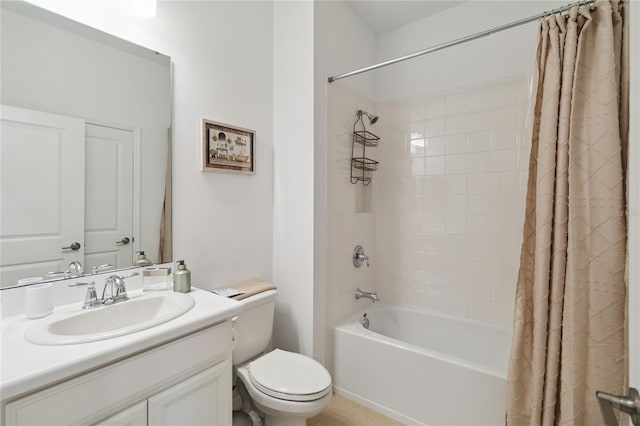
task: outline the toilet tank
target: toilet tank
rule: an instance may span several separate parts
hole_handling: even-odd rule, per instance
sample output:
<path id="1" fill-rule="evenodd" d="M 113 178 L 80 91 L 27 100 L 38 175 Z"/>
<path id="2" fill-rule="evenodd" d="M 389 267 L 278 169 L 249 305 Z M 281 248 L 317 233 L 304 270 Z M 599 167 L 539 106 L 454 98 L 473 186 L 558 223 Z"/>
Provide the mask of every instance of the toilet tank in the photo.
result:
<path id="1" fill-rule="evenodd" d="M 269 290 L 249 297 L 240 301 L 245 305 L 244 308 L 233 321 L 232 326 L 235 331 L 236 346 L 234 348 L 232 354 L 232 361 L 233 365 L 239 365 L 267 350 L 271 341 L 275 307 L 276 290 Z"/>

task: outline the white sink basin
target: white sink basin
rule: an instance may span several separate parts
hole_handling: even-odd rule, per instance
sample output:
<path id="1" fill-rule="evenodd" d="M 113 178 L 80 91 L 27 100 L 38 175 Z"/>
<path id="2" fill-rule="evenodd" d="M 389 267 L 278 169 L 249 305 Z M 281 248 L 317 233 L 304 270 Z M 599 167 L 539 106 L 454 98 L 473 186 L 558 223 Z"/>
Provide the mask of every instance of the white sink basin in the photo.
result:
<path id="1" fill-rule="evenodd" d="M 32 343 L 43 345 L 65 345 L 90 342 L 118 337 L 154 327 L 178 317 L 190 310 L 194 305 L 194 299 L 187 294 L 170 292 L 164 293 L 145 293 L 132 297 L 127 301 L 117 303 L 113 305 L 85 310 L 76 310 L 54 314 L 49 317 L 37 321 L 25 331 L 25 339 Z"/>

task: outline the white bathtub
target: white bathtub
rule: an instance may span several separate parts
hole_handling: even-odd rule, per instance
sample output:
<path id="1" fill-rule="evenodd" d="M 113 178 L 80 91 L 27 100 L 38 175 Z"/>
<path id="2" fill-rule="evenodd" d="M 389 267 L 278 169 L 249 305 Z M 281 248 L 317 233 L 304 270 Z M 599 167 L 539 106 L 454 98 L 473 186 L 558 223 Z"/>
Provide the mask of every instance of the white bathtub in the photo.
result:
<path id="1" fill-rule="evenodd" d="M 368 331 L 356 319 L 334 329 L 334 381 L 336 392 L 407 424 L 448 425 L 503 425 L 506 405 L 506 377 L 511 340 L 511 331 L 505 328 L 442 316 L 435 313 L 382 305 L 378 305 L 366 311 L 370 325 Z"/>

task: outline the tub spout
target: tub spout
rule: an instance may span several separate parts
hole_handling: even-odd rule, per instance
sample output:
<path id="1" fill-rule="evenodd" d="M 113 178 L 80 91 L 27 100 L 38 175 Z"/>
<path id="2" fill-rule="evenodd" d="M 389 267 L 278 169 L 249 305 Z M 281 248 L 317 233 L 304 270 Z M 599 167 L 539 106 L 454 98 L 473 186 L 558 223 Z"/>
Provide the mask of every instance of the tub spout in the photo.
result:
<path id="1" fill-rule="evenodd" d="M 379 299 L 376 292 L 367 292 L 363 291 L 358 288 L 357 287 L 355 294 L 355 299 L 357 300 L 361 298 L 367 298 L 371 300 L 375 303 L 379 301 Z"/>

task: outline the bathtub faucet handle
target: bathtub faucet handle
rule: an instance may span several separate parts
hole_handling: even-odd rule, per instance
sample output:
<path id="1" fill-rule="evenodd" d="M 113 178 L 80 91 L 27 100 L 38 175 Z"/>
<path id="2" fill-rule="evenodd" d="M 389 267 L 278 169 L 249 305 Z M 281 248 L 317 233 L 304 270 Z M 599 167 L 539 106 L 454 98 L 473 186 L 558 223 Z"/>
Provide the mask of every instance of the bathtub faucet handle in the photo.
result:
<path id="1" fill-rule="evenodd" d="M 367 267 L 371 267 L 370 266 L 369 256 L 365 255 L 364 249 L 361 245 L 357 245 L 354 249 L 353 256 L 353 262 L 354 266 L 358 268 L 362 266 L 362 264 L 366 262 Z"/>

